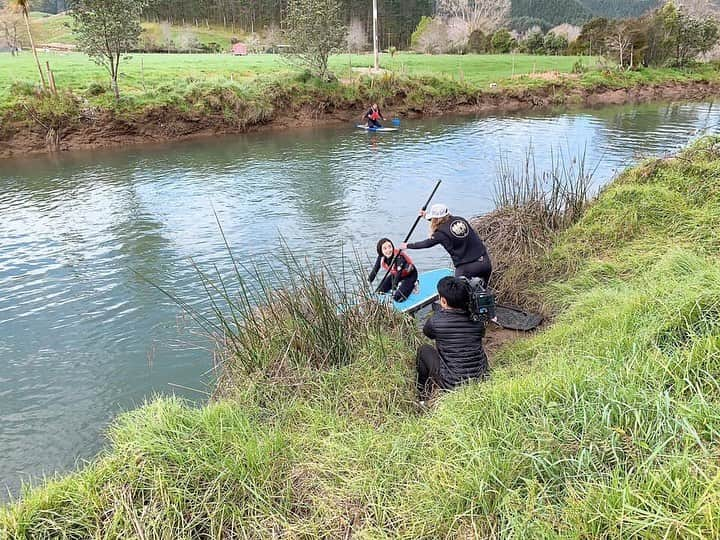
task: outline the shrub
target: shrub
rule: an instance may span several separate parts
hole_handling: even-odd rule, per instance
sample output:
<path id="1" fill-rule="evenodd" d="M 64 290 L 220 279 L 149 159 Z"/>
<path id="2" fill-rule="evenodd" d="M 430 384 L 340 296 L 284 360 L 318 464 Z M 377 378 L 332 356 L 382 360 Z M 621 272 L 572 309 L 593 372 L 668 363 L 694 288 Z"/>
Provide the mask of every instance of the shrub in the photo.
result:
<path id="1" fill-rule="evenodd" d="M 85 93 L 87 97 L 95 97 L 106 93 L 107 89 L 103 84 L 96 82 L 92 82 L 88 87 Z"/>
<path id="2" fill-rule="evenodd" d="M 491 39 L 492 50 L 496 53 L 509 53 L 512 49 L 515 43 L 515 41 L 508 30 L 504 28 L 501 28 L 494 33 Z"/>
<path id="3" fill-rule="evenodd" d="M 480 29 L 476 29 L 469 35 L 467 47 L 468 51 L 474 53 L 488 53 L 491 49 L 491 45 L 490 40 L 491 36 L 484 34 Z"/>

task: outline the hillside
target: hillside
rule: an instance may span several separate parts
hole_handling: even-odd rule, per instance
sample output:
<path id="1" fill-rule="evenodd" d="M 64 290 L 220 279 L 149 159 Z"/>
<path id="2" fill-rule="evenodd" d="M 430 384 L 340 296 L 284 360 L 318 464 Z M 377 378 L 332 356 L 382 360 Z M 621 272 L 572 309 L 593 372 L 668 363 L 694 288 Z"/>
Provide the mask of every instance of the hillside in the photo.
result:
<path id="1" fill-rule="evenodd" d="M 593 17 L 619 18 L 636 17 L 651 9 L 655 8 L 660 4 L 660 0 L 512 0 L 511 17 L 515 20 L 526 17 L 545 22 L 539 26 L 551 27 L 566 22 L 579 25 Z"/>
<path id="2" fill-rule="evenodd" d="M 618 18 L 637 17 L 648 11 L 657 7 L 662 3 L 661 0 L 576 0 L 590 13 L 594 16 L 598 16 L 610 18 Z"/>

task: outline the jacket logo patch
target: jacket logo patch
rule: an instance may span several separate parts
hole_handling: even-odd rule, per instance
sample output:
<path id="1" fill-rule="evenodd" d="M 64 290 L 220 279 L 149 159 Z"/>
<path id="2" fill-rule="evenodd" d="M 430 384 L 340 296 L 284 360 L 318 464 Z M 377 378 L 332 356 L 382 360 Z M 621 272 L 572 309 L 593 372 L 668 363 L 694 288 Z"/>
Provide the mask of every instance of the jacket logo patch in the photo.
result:
<path id="1" fill-rule="evenodd" d="M 460 220 L 453 221 L 450 226 L 450 229 L 453 235 L 459 238 L 463 238 L 467 236 L 469 231 L 468 232 L 468 227 L 465 222 Z"/>

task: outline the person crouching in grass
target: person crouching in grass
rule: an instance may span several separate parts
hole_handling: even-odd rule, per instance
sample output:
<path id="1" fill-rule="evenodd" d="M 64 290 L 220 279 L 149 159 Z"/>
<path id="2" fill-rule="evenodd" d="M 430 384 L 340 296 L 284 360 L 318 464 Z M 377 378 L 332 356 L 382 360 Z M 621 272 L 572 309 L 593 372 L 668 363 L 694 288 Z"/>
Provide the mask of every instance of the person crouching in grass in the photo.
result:
<path id="1" fill-rule="evenodd" d="M 483 321 L 473 321 L 468 309 L 470 299 L 468 286 L 465 280 L 454 277 L 445 277 L 438 282 L 437 289 L 439 296 L 440 307 L 426 322 L 423 328 L 423 333 L 435 342 L 436 348 L 428 344 L 423 345 L 418 349 L 416 358 L 417 384 L 421 405 L 429 398 L 434 386 L 448 390 L 470 380 L 485 378 L 489 372 L 488 360 L 481 341 L 485 334 L 485 325 Z"/>

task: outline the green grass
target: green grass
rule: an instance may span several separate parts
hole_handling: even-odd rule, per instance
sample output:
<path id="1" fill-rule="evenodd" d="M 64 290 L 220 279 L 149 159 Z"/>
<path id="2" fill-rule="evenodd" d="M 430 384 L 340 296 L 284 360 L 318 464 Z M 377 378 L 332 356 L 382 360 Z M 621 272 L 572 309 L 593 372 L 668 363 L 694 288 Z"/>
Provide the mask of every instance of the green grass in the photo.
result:
<path id="1" fill-rule="evenodd" d="M 251 364 L 231 358 L 221 401 L 196 410 L 172 399 L 161 399 L 119 418 L 110 429 L 108 450 L 80 472 L 27 492 L 22 500 L 0 511 L 0 536 L 11 538 L 223 538 L 232 537 L 295 538 L 334 537 L 373 538 L 711 538 L 719 535 L 720 356 L 720 138 L 704 139 L 676 158 L 648 162 L 631 169 L 610 186 L 577 224 L 561 234 L 544 261 L 547 282 L 534 285 L 558 313 L 552 326 L 531 339 L 515 343 L 494 358 L 492 379 L 443 395 L 427 414 L 418 413 L 412 405 L 414 331 L 395 324 L 357 324 L 347 330 L 361 339 L 351 358 L 337 364 L 303 361 L 303 341 L 292 340 L 300 327 L 312 341 L 320 326 L 297 326 L 298 319 L 275 319 L 273 338 L 257 344 L 258 357 Z"/>
<path id="2" fill-rule="evenodd" d="M 144 70 L 146 88 L 171 83 L 183 84 L 188 78 L 200 80 L 222 80 L 249 81 L 257 77 L 278 77 L 298 70 L 289 64 L 279 55 L 253 55 L 238 57 L 227 54 L 134 54 L 121 63 L 121 86 L 128 93 L 142 93 L 142 74 Z M 448 76 L 478 84 L 486 84 L 510 77 L 513 72 L 513 61 L 510 55 L 437 55 L 398 54 L 393 58 L 384 55 L 382 65 L 387 68 L 409 76 Z M 105 70 L 80 53 L 40 53 L 41 62 L 49 61 L 59 86 L 81 93 L 93 82 L 107 83 L 108 76 Z M 33 57 L 28 53 L 15 58 L 3 52 L 0 56 L 0 96 L 8 96 L 10 86 L 17 81 L 34 82 L 37 77 Z M 531 74 L 535 66 L 537 73 L 552 70 L 569 73 L 576 57 L 550 57 L 517 55 L 515 63 L 515 74 Z M 330 67 L 340 76 L 348 76 L 351 67 L 366 67 L 373 64 L 371 55 L 338 55 L 331 58 Z"/>

